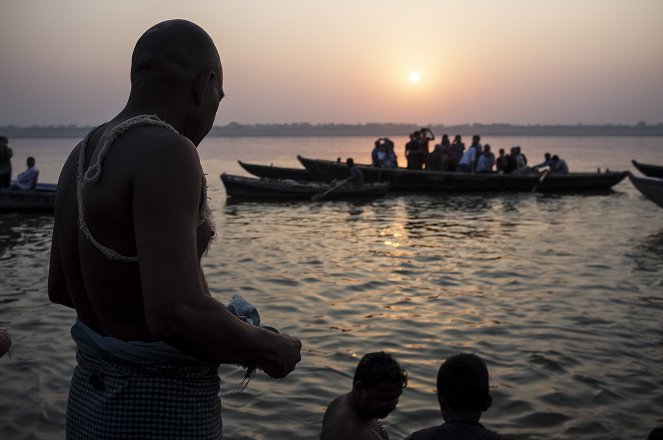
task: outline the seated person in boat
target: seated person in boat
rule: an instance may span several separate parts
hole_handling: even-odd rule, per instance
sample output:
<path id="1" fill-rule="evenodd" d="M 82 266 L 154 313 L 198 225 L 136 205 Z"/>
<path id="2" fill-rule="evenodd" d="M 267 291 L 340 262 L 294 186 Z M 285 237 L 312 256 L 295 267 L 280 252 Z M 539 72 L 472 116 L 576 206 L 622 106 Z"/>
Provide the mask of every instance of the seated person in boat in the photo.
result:
<path id="1" fill-rule="evenodd" d="M 383 167 L 384 162 L 386 158 L 386 146 L 384 143 L 384 138 L 380 138 L 375 141 L 374 148 L 372 151 L 371 156 L 372 159 L 371 166 L 376 167 Z"/>
<path id="2" fill-rule="evenodd" d="M 527 160 L 524 154 L 522 154 L 520 146 L 515 146 L 511 148 L 510 153 L 508 157 L 508 165 L 507 169 L 509 174 L 520 175 L 526 175 L 531 174 L 531 170 L 527 166 Z"/>
<path id="3" fill-rule="evenodd" d="M 16 182 L 11 186 L 12 189 L 27 190 L 35 190 L 37 183 L 39 174 L 39 170 L 35 166 L 36 160 L 32 157 L 28 157 L 26 162 L 27 168 L 26 170 L 18 174 L 16 178 Z"/>
<path id="4" fill-rule="evenodd" d="M 432 171 L 442 171 L 444 167 L 444 159 L 443 148 L 441 144 L 437 144 L 434 149 L 428 156 L 426 163 L 426 169 Z"/>
<path id="5" fill-rule="evenodd" d="M 474 135 L 473 140 L 471 145 L 463 154 L 458 164 L 458 170 L 462 172 L 469 173 L 474 173 L 476 169 L 476 162 L 479 154 L 482 150 L 482 147 L 480 143 L 480 135 Z"/>
<path id="6" fill-rule="evenodd" d="M 565 160 L 560 159 L 558 155 L 554 155 L 551 159 L 550 170 L 550 175 L 568 175 L 569 171 L 568 166 Z"/>
<path id="7" fill-rule="evenodd" d="M 495 163 L 495 155 L 491 152 L 491 148 L 489 144 L 486 144 L 483 151 L 479 157 L 477 161 L 476 172 L 479 173 L 493 173 L 493 166 Z"/>
<path id="8" fill-rule="evenodd" d="M 383 138 L 385 147 L 385 159 L 383 163 L 383 168 L 397 168 L 398 166 L 397 157 L 394 150 L 394 142 L 388 138 Z"/>
<path id="9" fill-rule="evenodd" d="M 485 363 L 477 356 L 473 354 L 456 354 L 447 359 L 440 367 L 437 377 L 437 397 L 444 423 L 438 426 L 431 427 L 414 432 L 405 440 L 427 440 L 450 439 L 485 440 L 503 440 L 502 436 L 485 428 L 479 421 L 482 413 L 489 408 L 492 402 L 492 398 L 489 392 L 489 374 Z"/>
<path id="10" fill-rule="evenodd" d="M 354 163 L 353 158 L 347 158 L 346 163 L 349 171 L 349 175 L 348 182 L 353 186 L 360 186 L 364 184 L 364 177 L 363 173 Z"/>
<path id="11" fill-rule="evenodd" d="M 465 145 L 462 139 L 461 135 L 456 134 L 453 141 L 451 147 L 454 153 L 455 162 L 456 166 L 461 159 L 465 151 Z M 452 171 L 456 171 L 455 167 L 454 169 L 449 170 Z"/>
<path id="12" fill-rule="evenodd" d="M 392 356 L 383 352 L 376 352 L 365 355 L 360 361 L 355 371 L 352 388 L 350 392 L 336 398 L 328 407 L 324 415 L 320 440 L 387 440 L 389 437 L 379 420 L 385 418 L 396 408 L 399 398 L 407 384 L 407 377 L 406 373 Z"/>
<path id="13" fill-rule="evenodd" d="M 550 167 L 552 161 L 552 157 L 550 153 L 547 151 L 544 155 L 544 161 L 540 163 L 533 166 L 532 168 L 536 169 L 547 168 L 545 167 Z"/>
<path id="14" fill-rule="evenodd" d="M 495 164 L 496 166 L 496 171 L 500 174 L 505 174 L 508 167 L 508 156 L 505 156 L 505 151 L 502 147 L 499 151 L 499 155 L 496 160 Z"/>

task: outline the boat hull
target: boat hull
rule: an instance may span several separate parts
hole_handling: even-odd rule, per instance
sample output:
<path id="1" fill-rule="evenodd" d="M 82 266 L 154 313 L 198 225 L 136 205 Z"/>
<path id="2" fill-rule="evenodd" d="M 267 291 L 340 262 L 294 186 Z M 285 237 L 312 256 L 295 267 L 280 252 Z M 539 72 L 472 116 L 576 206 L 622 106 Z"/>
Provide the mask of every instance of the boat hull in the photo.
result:
<path id="1" fill-rule="evenodd" d="M 663 178 L 663 166 L 654 165 L 650 164 L 646 164 L 640 163 L 632 159 L 632 163 L 643 175 L 650 177 Z"/>
<path id="2" fill-rule="evenodd" d="M 533 191 L 567 193 L 590 192 L 601 192 L 608 191 L 627 176 L 627 172 L 583 173 L 573 173 L 563 176 L 547 175 L 542 179 L 537 175 L 506 175 L 493 173 L 487 174 L 474 174 L 455 172 L 398 169 L 385 169 L 373 167 L 366 165 L 357 165 L 362 171 L 367 182 L 375 182 L 386 181 L 390 183 L 390 190 L 412 191 L 457 192 L 482 192 L 503 191 L 514 192 Z M 327 181 L 343 179 L 349 177 L 346 164 L 331 161 L 310 159 L 297 156 L 301 163 L 308 171 L 319 176 Z"/>
<path id="3" fill-rule="evenodd" d="M 56 185 L 52 184 L 38 184 L 36 190 L 22 190 L 0 189 L 0 212 L 53 212 L 55 203 Z"/>
<path id="4" fill-rule="evenodd" d="M 310 182 L 299 182 L 279 180 L 259 179 L 241 176 L 230 175 L 223 173 L 220 177 L 226 189 L 227 196 L 232 198 L 274 200 L 309 200 L 314 196 L 321 194 L 330 189 L 330 184 Z M 324 195 L 321 200 L 334 200 L 367 197 L 375 197 L 385 194 L 389 188 L 389 183 L 373 183 L 357 187 L 347 186 L 341 186 Z"/>
<path id="5" fill-rule="evenodd" d="M 238 162 L 242 168 L 251 174 L 260 178 L 280 180 L 290 180 L 312 182 L 323 182 L 322 178 L 302 168 L 289 168 L 245 163 L 239 160 Z"/>
<path id="6" fill-rule="evenodd" d="M 646 197 L 658 205 L 659 207 L 663 208 L 663 179 L 646 177 L 636 177 L 629 173 L 629 178 L 636 188 Z"/>

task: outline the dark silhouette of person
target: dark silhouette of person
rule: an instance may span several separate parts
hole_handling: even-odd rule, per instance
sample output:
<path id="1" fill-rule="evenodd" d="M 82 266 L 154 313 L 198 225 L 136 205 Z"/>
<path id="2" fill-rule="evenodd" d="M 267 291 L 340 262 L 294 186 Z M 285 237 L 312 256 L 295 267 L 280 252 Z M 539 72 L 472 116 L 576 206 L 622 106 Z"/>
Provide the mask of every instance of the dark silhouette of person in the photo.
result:
<path id="1" fill-rule="evenodd" d="M 297 339 L 244 322 L 211 296 L 200 262 L 215 232 L 207 205 L 206 182 L 196 148 L 211 128 L 224 92 L 221 60 L 212 39 L 202 28 L 186 20 L 168 20 L 148 29 L 137 42 L 131 60 L 131 89 L 126 106 L 112 120 L 92 130 L 74 149 L 63 167 L 58 183 L 47 292 L 51 301 L 75 309 L 77 318 L 70 332 L 77 345 L 77 362 L 70 385 L 66 424 L 67 438 L 159 438 L 216 439 L 222 436 L 219 369 L 220 363 L 260 367 L 270 377 L 281 378 L 289 374 L 300 360 L 301 343 Z"/>
<path id="2" fill-rule="evenodd" d="M 405 440 L 503 440 L 502 436 L 485 428 L 479 421 L 482 413 L 491 406 L 492 400 L 489 390 L 489 375 L 486 365 L 477 355 L 463 353 L 450 356 L 440 367 L 437 377 L 437 397 L 444 423 L 441 425 L 420 430 L 413 433 Z"/>
<path id="3" fill-rule="evenodd" d="M 320 440 L 388 440 L 388 435 L 378 420 L 385 418 L 396 408 L 399 398 L 407 384 L 407 375 L 394 358 L 389 354 L 382 352 L 377 352 L 364 355 L 356 368 L 351 391 L 334 399 L 328 407 L 324 416 Z"/>
<path id="4" fill-rule="evenodd" d="M 354 160 L 351 158 L 347 158 L 346 163 L 349 171 L 349 175 L 348 182 L 353 186 L 360 186 L 364 184 L 364 176 L 362 171 L 354 164 Z"/>
<path id="5" fill-rule="evenodd" d="M 0 136 L 0 189 L 9 187 L 11 182 L 12 167 L 11 160 L 13 153 L 12 149 L 8 145 L 9 141 L 7 137 L 3 136 Z"/>

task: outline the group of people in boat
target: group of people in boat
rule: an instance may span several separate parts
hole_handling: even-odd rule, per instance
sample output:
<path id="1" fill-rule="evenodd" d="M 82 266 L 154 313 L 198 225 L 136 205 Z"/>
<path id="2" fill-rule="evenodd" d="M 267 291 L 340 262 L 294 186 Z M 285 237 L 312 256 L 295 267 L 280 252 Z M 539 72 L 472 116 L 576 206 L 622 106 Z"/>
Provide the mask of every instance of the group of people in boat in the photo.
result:
<path id="1" fill-rule="evenodd" d="M 407 160 L 407 169 L 472 173 L 493 173 L 523 175 L 535 174 L 546 167 L 548 174 L 567 175 L 569 171 L 567 163 L 557 155 L 546 153 L 544 161 L 539 164 L 529 167 L 527 158 L 519 145 L 511 147 L 508 155 L 503 148 L 499 149 L 497 158 L 489 144 L 482 145 L 480 135 L 474 135 L 470 145 L 467 149 L 461 135 L 455 135 L 452 142 L 447 134 L 443 135 L 441 141 L 430 151 L 429 145 L 431 141 L 435 140 L 435 136 L 429 128 L 424 128 L 411 133 L 405 147 L 405 156 Z M 388 138 L 382 137 L 375 141 L 375 146 L 371 154 L 372 166 L 383 168 L 398 168 L 397 156 L 394 151 L 394 142 Z"/>
<path id="2" fill-rule="evenodd" d="M 27 169 L 18 174 L 14 183 L 11 183 L 12 168 L 11 159 L 13 156 L 13 150 L 8 146 L 9 142 L 8 138 L 4 136 L 0 136 L 0 189 L 5 189 L 30 190 L 35 189 L 38 181 L 39 171 L 36 167 L 36 160 L 32 157 L 28 157 L 26 161 Z"/>

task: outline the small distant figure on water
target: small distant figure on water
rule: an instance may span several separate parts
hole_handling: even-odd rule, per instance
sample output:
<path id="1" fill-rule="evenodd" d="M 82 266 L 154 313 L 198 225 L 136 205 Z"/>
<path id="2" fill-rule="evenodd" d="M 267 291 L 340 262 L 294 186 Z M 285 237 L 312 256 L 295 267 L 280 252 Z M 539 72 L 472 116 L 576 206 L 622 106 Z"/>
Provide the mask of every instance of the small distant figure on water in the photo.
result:
<path id="1" fill-rule="evenodd" d="M 31 190 L 35 189 L 38 181 L 39 171 L 36 167 L 36 162 L 34 157 L 28 157 L 26 161 L 26 170 L 20 173 L 16 176 L 16 180 L 14 184 L 12 184 L 11 188 L 21 190 Z"/>
<path id="2" fill-rule="evenodd" d="M 536 169 L 540 169 L 548 167 L 550 167 L 552 161 L 552 157 L 551 153 L 547 152 L 544 155 L 544 160 L 540 163 L 533 166 L 532 168 Z"/>
<path id="3" fill-rule="evenodd" d="M 500 174 L 504 174 L 506 171 L 508 167 L 508 158 L 505 154 L 505 150 L 502 148 L 500 148 L 498 154 L 499 152 L 499 155 L 496 160 L 495 164 L 496 168 L 496 172 Z"/>
<path id="4" fill-rule="evenodd" d="M 458 163 L 458 170 L 465 173 L 474 173 L 476 170 L 476 164 L 478 157 L 479 153 L 482 151 L 482 147 L 480 143 L 480 135 L 474 135 L 471 146 L 464 152 L 461 158 Z"/>
<path id="5" fill-rule="evenodd" d="M 435 139 L 435 136 L 429 128 L 424 128 L 410 134 L 410 139 L 405 148 L 405 153 L 408 165 L 407 166 L 408 169 L 419 170 L 424 167 L 429 151 L 429 142 Z"/>
<path id="6" fill-rule="evenodd" d="M 569 175 L 569 169 L 567 164 L 565 160 L 561 159 L 558 155 L 554 155 L 551 159 L 550 168 L 550 175 Z"/>
<path id="7" fill-rule="evenodd" d="M 362 358 L 356 368 L 353 380 L 352 390 L 347 394 L 337 397 L 328 407 L 324 416 L 320 440 L 388 440 L 388 434 L 379 420 L 387 417 L 397 406 L 399 398 L 407 384 L 407 374 L 390 354 L 382 352 L 368 353 Z"/>
<path id="8" fill-rule="evenodd" d="M 0 189 L 4 188 L 8 188 L 10 186 L 12 170 L 11 159 L 13 157 L 13 153 L 12 149 L 8 146 L 9 142 L 8 138 L 4 136 L 0 136 Z"/>
<path id="9" fill-rule="evenodd" d="M 465 151 L 465 145 L 462 139 L 461 135 L 457 134 L 452 142 L 451 146 L 454 153 L 455 158 L 455 162 L 457 165 L 460 161 Z"/>
<path id="10" fill-rule="evenodd" d="M 385 159 L 383 163 L 383 168 L 387 168 L 392 169 L 398 167 L 398 163 L 397 156 L 395 152 L 395 145 L 393 141 L 388 138 L 384 138 L 384 142 L 386 149 L 386 155 Z"/>
<path id="11" fill-rule="evenodd" d="M 451 356 L 440 367 L 437 377 L 437 397 L 444 423 L 441 425 L 420 430 L 413 433 L 405 440 L 429 440 L 452 439 L 475 440 L 505 440 L 502 436 L 492 431 L 487 430 L 479 421 L 482 413 L 491 406 L 492 400 L 489 390 L 489 374 L 485 363 L 477 355 L 461 353 Z"/>
<path id="12" fill-rule="evenodd" d="M 207 186 L 197 148 L 210 130 L 224 93 L 221 60 L 211 37 L 200 27 L 186 20 L 169 20 L 153 26 L 140 37 L 133 51 L 130 74 L 131 90 L 126 105 L 112 120 L 95 128 L 74 148 L 63 167 L 57 186 L 48 286 L 49 300 L 76 310 L 71 334 L 77 347 L 76 364 L 70 384 L 66 418 L 66 439 L 166 439 L 217 439 L 222 437 L 219 364 L 242 364 L 249 371 L 259 368 L 272 378 L 286 377 L 300 360 L 301 343 L 293 337 L 256 326 L 235 315 L 211 295 L 201 262 L 216 232 L 207 203 Z"/>
<path id="13" fill-rule="evenodd" d="M 383 168 L 397 168 L 397 159 L 394 150 L 394 143 L 388 138 L 382 137 L 375 140 L 375 147 L 372 152 L 371 156 L 372 158 L 372 162 L 371 166 Z"/>
<path id="14" fill-rule="evenodd" d="M 386 157 L 386 147 L 384 144 L 384 138 L 379 138 L 375 141 L 374 148 L 371 154 L 372 161 L 371 166 L 376 167 L 381 167 Z"/>
<path id="15" fill-rule="evenodd" d="M 348 182 L 353 186 L 360 186 L 364 184 L 364 176 L 362 171 L 354 164 L 354 160 L 351 158 L 347 158 L 346 163 L 349 171 L 349 175 Z"/>
<path id="16" fill-rule="evenodd" d="M 491 146 L 487 143 L 477 161 L 476 170 L 477 173 L 492 173 L 495 162 L 495 157 L 491 150 Z"/>

